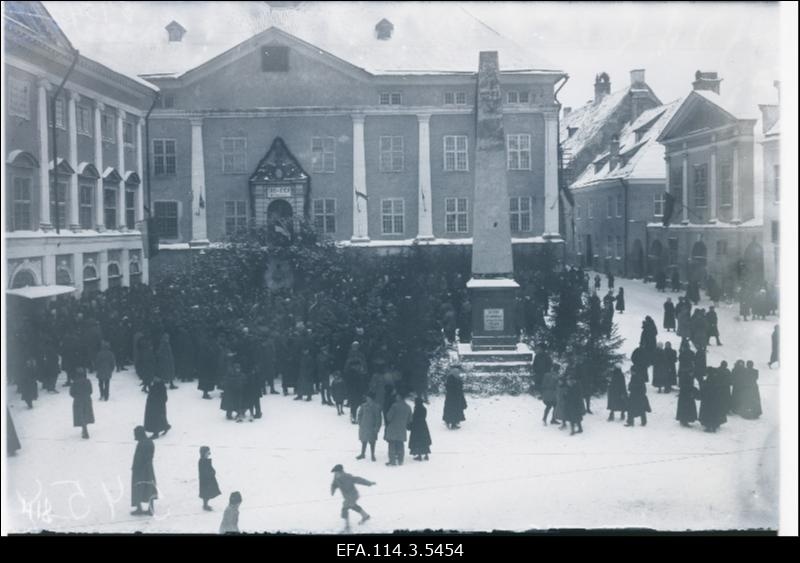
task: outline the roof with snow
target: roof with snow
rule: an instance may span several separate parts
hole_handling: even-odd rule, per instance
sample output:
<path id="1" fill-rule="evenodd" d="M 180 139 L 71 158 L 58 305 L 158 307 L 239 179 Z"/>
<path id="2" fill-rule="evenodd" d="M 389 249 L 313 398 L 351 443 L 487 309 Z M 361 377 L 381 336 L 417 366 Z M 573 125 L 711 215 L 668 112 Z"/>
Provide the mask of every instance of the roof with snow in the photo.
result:
<path id="1" fill-rule="evenodd" d="M 558 72 L 549 63 L 531 54 L 472 15 L 467 7 L 449 3 L 393 2 L 311 2 L 289 3 L 289 7 L 273 7 L 264 2 L 51 2 L 44 2 L 61 27 L 69 34 L 82 53 L 132 74 L 178 76 L 225 52 L 271 27 L 276 27 L 341 59 L 374 74 L 476 73 L 479 51 L 498 50 L 503 71 Z M 170 42 L 164 26 L 172 21 L 178 21 L 188 31 L 182 40 Z M 389 40 L 377 39 L 375 25 L 385 19 L 395 26 Z M 87 22 L 103 33 L 86 33 Z"/>
<path id="2" fill-rule="evenodd" d="M 610 155 L 608 151 L 597 157 L 593 163 L 589 165 L 570 187 L 574 189 L 586 188 L 607 180 L 665 180 L 664 146 L 656 140 L 683 102 L 682 98 L 672 102 L 644 111 L 635 121 L 627 125 L 620 134 L 619 160 L 612 169 Z"/>
<path id="3" fill-rule="evenodd" d="M 778 136 L 780 133 L 780 119 L 777 119 L 770 129 L 764 134 L 765 137 Z"/>

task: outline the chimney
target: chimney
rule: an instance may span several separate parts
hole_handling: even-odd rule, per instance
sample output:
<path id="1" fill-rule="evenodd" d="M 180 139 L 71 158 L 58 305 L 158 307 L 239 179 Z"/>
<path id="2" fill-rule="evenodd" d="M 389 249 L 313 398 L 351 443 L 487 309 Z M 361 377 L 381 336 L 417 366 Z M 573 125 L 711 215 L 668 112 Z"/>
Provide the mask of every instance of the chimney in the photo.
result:
<path id="1" fill-rule="evenodd" d="M 695 80 L 692 84 L 695 91 L 712 91 L 720 95 L 720 84 L 722 79 L 718 77 L 717 72 L 705 72 L 698 70 L 695 74 Z"/>
<path id="2" fill-rule="evenodd" d="M 596 104 L 600 103 L 604 97 L 610 93 L 611 85 L 609 76 L 606 72 L 602 72 L 596 76 L 594 88 L 595 93 L 594 102 Z"/>
<path id="3" fill-rule="evenodd" d="M 377 39 L 382 40 L 387 40 L 391 39 L 394 27 L 394 26 L 391 22 L 384 18 L 378 22 L 375 26 L 375 35 Z"/>
<path id="4" fill-rule="evenodd" d="M 644 85 L 645 83 L 645 69 L 634 69 L 630 71 L 631 86 Z"/>
<path id="5" fill-rule="evenodd" d="M 619 154 L 620 144 L 618 135 L 612 135 L 609 146 L 609 166 L 610 170 L 614 170 L 619 162 Z"/>
<path id="6" fill-rule="evenodd" d="M 187 30 L 180 24 L 173 19 L 165 28 L 168 33 L 168 38 L 169 42 L 181 42 L 183 37 Z"/>

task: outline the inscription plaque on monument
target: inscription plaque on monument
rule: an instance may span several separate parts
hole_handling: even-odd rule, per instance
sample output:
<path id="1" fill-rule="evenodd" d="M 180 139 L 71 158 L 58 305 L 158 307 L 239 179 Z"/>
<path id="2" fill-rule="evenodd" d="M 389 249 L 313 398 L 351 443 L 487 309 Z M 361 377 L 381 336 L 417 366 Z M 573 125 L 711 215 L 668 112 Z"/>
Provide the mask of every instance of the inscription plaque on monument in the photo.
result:
<path id="1" fill-rule="evenodd" d="M 484 331 L 504 331 L 504 309 L 500 308 L 489 308 L 484 310 Z"/>

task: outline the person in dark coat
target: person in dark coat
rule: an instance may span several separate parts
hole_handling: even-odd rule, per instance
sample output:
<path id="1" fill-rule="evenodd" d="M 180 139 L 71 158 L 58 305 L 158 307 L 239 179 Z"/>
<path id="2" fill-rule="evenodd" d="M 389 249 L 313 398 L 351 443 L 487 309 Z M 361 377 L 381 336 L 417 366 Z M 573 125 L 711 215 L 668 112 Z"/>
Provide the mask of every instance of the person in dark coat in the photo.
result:
<path id="1" fill-rule="evenodd" d="M 716 305 L 719 301 L 721 296 L 721 291 L 720 287 L 717 283 L 713 276 L 708 276 L 706 283 L 706 292 L 708 297 L 710 301 Z"/>
<path id="2" fill-rule="evenodd" d="M 458 367 L 454 366 L 449 373 L 445 385 L 445 397 L 443 417 L 444 421 L 450 429 L 455 429 L 459 428 L 460 423 L 465 420 L 464 411 L 467 407 L 467 405 L 463 390 L 463 382 L 460 377 Z"/>
<path id="3" fill-rule="evenodd" d="M 601 286 L 601 278 L 599 274 L 596 274 L 594 278 L 594 289 L 596 290 L 600 290 Z"/>
<path id="4" fill-rule="evenodd" d="M 696 305 L 699 303 L 700 299 L 699 282 L 695 281 L 689 281 L 686 292 L 686 298 L 690 301 Z"/>
<path id="5" fill-rule="evenodd" d="M 418 349 L 411 352 L 412 387 L 414 392 L 417 396 L 422 397 L 424 403 L 428 404 L 429 375 L 430 361 L 424 350 Z"/>
<path id="6" fill-rule="evenodd" d="M 744 377 L 746 372 L 745 364 L 743 360 L 739 359 L 734 363 L 734 367 L 731 371 L 731 412 L 739 414 L 740 406 L 742 402 L 742 394 Z"/>
<path id="7" fill-rule="evenodd" d="M 265 383 L 263 391 L 267 392 L 266 387 L 269 386 L 269 394 L 279 394 L 274 385 L 277 370 L 276 365 L 277 362 L 275 340 L 271 335 L 263 339 L 258 345 L 256 352 L 256 366 L 260 373 L 261 377 Z"/>
<path id="8" fill-rule="evenodd" d="M 652 411 L 646 393 L 646 384 L 645 380 L 640 373 L 632 371 L 628 387 L 629 394 L 628 401 L 628 408 L 626 426 L 635 426 L 635 418 L 641 417 L 641 426 L 647 425 L 647 413 Z"/>
<path id="9" fill-rule="evenodd" d="M 668 375 L 663 343 L 659 342 L 653 356 L 653 378 L 652 382 L 653 386 L 657 388 L 657 393 L 662 393 L 664 389 L 668 384 Z"/>
<path id="10" fill-rule="evenodd" d="M 262 413 L 260 400 L 262 396 L 262 383 L 256 372 L 251 371 L 250 373 L 244 375 L 244 385 L 242 393 L 242 411 L 250 411 L 250 421 L 262 418 Z"/>
<path id="11" fill-rule="evenodd" d="M 223 382 L 223 392 L 220 405 L 220 409 L 226 412 L 226 418 L 229 420 L 234 420 L 233 413 L 236 412 L 236 421 L 241 423 L 244 412 L 243 403 L 243 395 L 245 382 L 245 378 L 241 371 L 241 367 L 238 363 L 234 363 L 225 375 Z"/>
<path id="12" fill-rule="evenodd" d="M 620 287 L 617 294 L 616 298 L 616 302 L 615 309 L 620 313 L 624 313 L 625 309 L 625 301 L 624 288 Z"/>
<path id="13" fill-rule="evenodd" d="M 687 427 L 698 419 L 697 412 L 696 401 L 699 396 L 699 391 L 694 385 L 694 376 L 690 365 L 690 360 L 687 355 L 692 353 L 688 346 L 688 342 L 684 341 L 686 348 L 684 351 L 684 345 L 681 346 L 681 368 L 679 371 L 679 389 L 676 418 L 682 426 Z"/>
<path id="14" fill-rule="evenodd" d="M 563 429 L 566 428 L 567 420 L 567 406 L 568 378 L 566 373 L 561 373 L 558 377 L 558 382 L 556 390 L 556 404 L 554 408 L 553 418 L 561 422 L 559 429 Z"/>
<path id="15" fill-rule="evenodd" d="M 751 313 L 751 309 L 753 296 L 750 290 L 746 287 L 742 287 L 739 291 L 739 313 L 743 321 L 748 321 L 748 317 Z"/>
<path id="16" fill-rule="evenodd" d="M 345 363 L 343 373 L 347 389 L 351 418 L 351 423 L 357 424 L 356 417 L 358 407 L 361 403 L 366 392 L 367 380 L 367 363 L 358 341 L 353 341 Z"/>
<path id="17" fill-rule="evenodd" d="M 655 360 L 657 345 L 657 329 L 654 322 L 650 316 L 646 316 L 642 324 L 642 329 L 639 346 L 644 352 L 644 359 L 647 366 L 653 365 Z"/>
<path id="18" fill-rule="evenodd" d="M 609 272 L 607 275 L 607 281 L 608 289 L 612 289 L 614 288 L 615 278 L 613 274 Z"/>
<path id="19" fill-rule="evenodd" d="M 665 331 L 669 332 L 670 330 L 674 332 L 676 327 L 675 306 L 671 299 L 669 296 L 663 306 L 664 312 L 662 325 Z"/>
<path id="20" fill-rule="evenodd" d="M 169 384 L 169 389 L 177 389 L 177 386 L 174 385 L 175 369 L 174 357 L 168 333 L 164 333 L 161 338 L 157 354 L 157 372 L 161 380 Z"/>
<path id="21" fill-rule="evenodd" d="M 541 388 L 542 382 L 544 375 L 550 371 L 553 363 L 552 358 L 542 345 L 537 345 L 532 365 L 534 384 L 537 389 Z"/>
<path id="22" fill-rule="evenodd" d="M 212 399 L 209 393 L 216 388 L 216 382 L 220 374 L 225 373 L 226 355 L 216 340 L 207 338 L 206 335 L 200 335 L 197 341 L 198 345 L 197 354 L 198 354 L 197 369 L 196 371 L 198 380 L 197 388 L 203 392 L 202 398 L 208 400 Z"/>
<path id="23" fill-rule="evenodd" d="M 676 308 L 677 328 L 677 334 L 682 338 L 691 338 L 691 319 L 690 306 L 687 300 L 686 301 L 682 296 Z"/>
<path id="24" fill-rule="evenodd" d="M 739 383 L 740 389 L 738 396 L 738 403 L 736 407 L 736 413 L 746 419 L 752 420 L 760 417 L 762 413 L 760 394 L 757 382 L 758 380 L 758 370 L 753 367 L 753 361 L 748 361 L 741 376 Z"/>
<path id="25" fill-rule="evenodd" d="M 670 286 L 673 292 L 678 292 L 681 290 L 680 275 L 677 268 L 675 268 L 672 273 Z"/>
<path id="26" fill-rule="evenodd" d="M 346 385 L 340 371 L 337 370 L 332 373 L 331 392 L 331 396 L 337 409 L 337 415 L 341 415 L 344 414 L 344 405 L 347 395 Z"/>
<path id="27" fill-rule="evenodd" d="M 29 409 L 33 409 L 33 401 L 38 399 L 38 385 L 39 363 L 34 357 L 29 357 L 25 363 L 19 388 L 22 399 L 27 405 Z"/>
<path id="28" fill-rule="evenodd" d="M 772 365 L 779 362 L 779 346 L 780 342 L 779 329 L 779 325 L 775 325 L 775 326 L 771 335 L 771 351 L 768 366 L 772 370 Z"/>
<path id="29" fill-rule="evenodd" d="M 706 432 L 716 432 L 721 425 L 727 422 L 727 404 L 726 406 L 727 383 L 719 378 L 714 368 L 707 368 L 708 374 L 700 386 L 701 403 L 699 413 L 699 419 Z"/>
<path id="30" fill-rule="evenodd" d="M 144 426 L 145 430 L 153 433 L 152 438 L 154 439 L 159 437 L 161 433 L 166 434 L 172 426 L 168 423 L 166 406 L 167 402 L 167 390 L 164 382 L 160 377 L 156 376 L 151 383 L 147 398 L 145 407 Z"/>
<path id="31" fill-rule="evenodd" d="M 426 420 L 427 410 L 421 397 L 415 398 L 415 404 L 410 424 L 409 451 L 416 461 L 425 460 L 429 460 L 430 448 L 432 442 L 428 426 Z"/>
<path id="32" fill-rule="evenodd" d="M 89 438 L 87 426 L 95 422 L 92 405 L 91 394 L 92 396 L 92 384 L 86 376 L 86 372 L 84 368 L 78 368 L 75 373 L 75 378 L 70 388 L 70 394 L 73 399 L 73 427 L 79 427 L 83 430 L 81 436 L 84 440 Z"/>
<path id="33" fill-rule="evenodd" d="M 613 367 L 607 395 L 607 408 L 609 411 L 608 421 L 615 421 L 615 411 L 620 411 L 620 420 L 624 421 L 627 408 L 627 399 L 628 401 L 624 372 L 618 367 Z"/>
<path id="34" fill-rule="evenodd" d="M 134 430 L 134 437 L 137 442 L 132 465 L 131 506 L 136 508 L 130 514 L 135 515 L 154 515 L 154 502 L 158 497 L 158 491 L 153 467 L 154 449 L 154 442 L 147 436 L 144 426 L 137 426 Z M 148 511 L 142 510 L 141 503 L 148 503 Z"/>
<path id="35" fill-rule="evenodd" d="M 716 374 L 720 387 L 720 391 L 723 403 L 726 415 L 732 413 L 733 409 L 732 394 L 733 380 L 731 372 L 726 361 L 722 361 L 716 370 Z"/>
<path id="36" fill-rule="evenodd" d="M 148 392 L 152 381 L 157 372 L 157 362 L 155 353 L 150 338 L 144 337 L 139 340 L 139 365 L 140 363 L 139 373 L 141 380 L 141 384 L 143 392 Z"/>
<path id="37" fill-rule="evenodd" d="M 7 447 L 7 452 L 8 456 L 12 456 L 16 455 L 16 452 L 22 448 L 11 417 L 10 412 L 7 408 Z"/>
<path id="38" fill-rule="evenodd" d="M 334 404 L 330 397 L 331 373 L 331 368 L 332 358 L 330 354 L 328 344 L 321 347 L 316 358 L 316 377 L 319 385 L 321 400 L 321 404 L 333 406 Z"/>
<path id="39" fill-rule="evenodd" d="M 584 406 L 583 395 L 580 382 L 575 378 L 568 378 L 567 382 L 566 405 L 566 419 L 570 424 L 570 435 L 583 432 L 582 425 L 582 419 L 585 412 Z"/>
<path id="40" fill-rule="evenodd" d="M 403 465 L 405 443 L 407 439 L 407 432 L 412 416 L 412 410 L 400 394 L 396 394 L 396 400 L 386 415 L 386 421 L 384 433 L 384 439 L 388 442 L 389 452 L 387 466 Z"/>
<path id="41" fill-rule="evenodd" d="M 705 378 L 707 374 L 707 358 L 705 350 L 697 350 L 694 354 L 694 376 L 697 381 L 700 386 Z"/>
<path id="42" fill-rule="evenodd" d="M 203 509 L 210 512 L 212 509 L 208 502 L 221 494 L 216 477 L 216 472 L 213 467 L 210 455 L 212 450 L 207 446 L 200 447 L 200 457 L 198 461 L 199 489 L 199 496 L 203 501 Z"/>
<path id="43" fill-rule="evenodd" d="M 707 328 L 707 345 L 713 336 L 716 339 L 717 347 L 722 345 L 719 338 L 718 317 L 714 306 L 711 306 L 705 316 Z"/>
<path id="44" fill-rule="evenodd" d="M 304 395 L 306 401 L 311 401 L 313 392 L 314 370 L 315 358 L 313 357 L 309 348 L 305 348 L 301 351 L 298 365 L 295 391 L 296 395 L 294 400 L 302 400 Z"/>
<path id="45" fill-rule="evenodd" d="M 375 485 L 376 483 L 344 472 L 342 464 L 337 464 L 331 471 L 334 475 L 334 479 L 331 485 L 331 495 L 333 496 L 337 489 L 341 491 L 343 498 L 343 504 L 341 510 L 341 516 L 345 521 L 345 531 L 350 531 L 349 516 L 349 511 L 352 510 L 358 513 L 362 516 L 360 524 L 366 522 L 371 516 L 357 504 L 359 494 L 355 486 L 357 484 L 369 486 Z"/>
<path id="46" fill-rule="evenodd" d="M 42 376 L 44 389 L 50 393 L 58 393 L 56 386 L 57 381 L 60 371 L 58 351 L 51 338 L 46 338 L 43 344 L 41 357 L 42 365 Z"/>
<path id="47" fill-rule="evenodd" d="M 706 350 L 708 339 L 707 331 L 708 329 L 703 309 L 695 309 L 691 321 L 691 339 L 692 343 L 697 350 Z"/>
<path id="48" fill-rule="evenodd" d="M 662 270 L 656 274 L 655 279 L 655 286 L 658 291 L 663 292 L 666 290 L 666 273 Z"/>
<path id="49" fill-rule="evenodd" d="M 676 363 L 678 358 L 677 353 L 672 347 L 671 343 L 667 341 L 664 346 L 662 359 L 665 365 L 666 373 L 666 385 L 665 392 L 672 392 L 672 387 L 677 385 L 677 372 Z"/>
<path id="50" fill-rule="evenodd" d="M 358 433 L 361 444 L 361 453 L 356 459 L 364 459 L 366 454 L 366 448 L 369 444 L 372 461 L 376 461 L 375 452 L 375 447 L 382 421 L 382 413 L 380 407 L 375 401 L 373 392 L 368 394 L 364 402 L 359 408 L 357 412 L 357 419 L 359 428 Z"/>
<path id="51" fill-rule="evenodd" d="M 116 357 L 110 348 L 110 344 L 106 341 L 101 342 L 101 349 L 98 353 L 94 361 L 98 382 L 100 394 L 100 400 L 108 401 L 110 393 L 110 381 L 116 365 Z"/>
<path id="52" fill-rule="evenodd" d="M 591 410 L 591 399 L 593 392 L 593 371 L 588 361 L 581 361 L 576 368 L 576 379 L 582 398 L 585 403 L 585 413 L 594 414 Z"/>
<path id="53" fill-rule="evenodd" d="M 393 405 L 396 399 L 397 394 L 394 385 L 389 381 L 384 380 L 383 389 L 381 393 L 382 401 L 382 411 L 385 418 Z M 387 374 L 389 378 L 392 376 Z M 377 403 L 380 405 L 381 403 Z"/>
<path id="54" fill-rule="evenodd" d="M 552 408 L 552 417 L 549 424 L 556 424 L 555 409 L 557 399 L 558 377 L 559 379 L 560 365 L 552 363 L 549 371 L 544 373 L 541 382 L 541 399 L 545 406 L 545 410 L 542 419 L 544 425 L 548 424 L 547 418 Z"/>

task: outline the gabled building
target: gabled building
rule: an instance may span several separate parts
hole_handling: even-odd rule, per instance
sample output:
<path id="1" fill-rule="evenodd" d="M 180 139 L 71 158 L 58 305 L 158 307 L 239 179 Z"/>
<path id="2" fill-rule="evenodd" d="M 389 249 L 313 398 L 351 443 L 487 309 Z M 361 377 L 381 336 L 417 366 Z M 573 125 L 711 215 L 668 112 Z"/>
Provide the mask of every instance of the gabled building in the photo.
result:
<path id="1" fill-rule="evenodd" d="M 29 286 L 45 286 L 36 295 L 47 295 L 47 286 L 74 286 L 78 292 L 103 290 L 110 286 L 148 282 L 148 262 L 144 254 L 140 226 L 144 216 L 145 187 L 143 129 L 145 116 L 158 89 L 140 79 L 126 76 L 78 52 L 41 2 L 3 2 L 5 98 L 4 116 L 5 142 L 5 204 L 6 208 L 5 257 L 7 268 L 6 288 L 17 289 Z"/>
<path id="2" fill-rule="evenodd" d="M 780 252 L 780 104 L 764 104 L 759 106 L 762 116 L 761 144 L 763 157 L 763 208 L 765 279 L 770 283 L 779 284 L 780 274 L 779 264 Z M 775 81 L 775 86 L 779 89 L 779 82 Z"/>
<path id="3" fill-rule="evenodd" d="M 458 6 L 426 5 L 425 11 L 403 3 L 129 3 L 123 21 L 110 21 L 106 33 L 116 37 L 112 45 L 85 33 L 85 49 L 127 65 L 160 88 L 162 101 L 151 117 L 152 203 L 162 241 L 174 248 L 224 241 L 245 225 L 280 221 L 296 228 L 300 219 L 307 218 L 320 232 L 341 243 L 374 246 L 405 246 L 417 241 L 426 244 L 471 244 L 472 229 L 478 53 L 498 50 L 501 72 L 510 221 L 515 242 L 532 244 L 559 239 L 558 162 L 558 106 L 554 97 L 555 86 L 566 75 L 527 53 Z M 70 8 L 52 6 L 70 22 Z"/>

